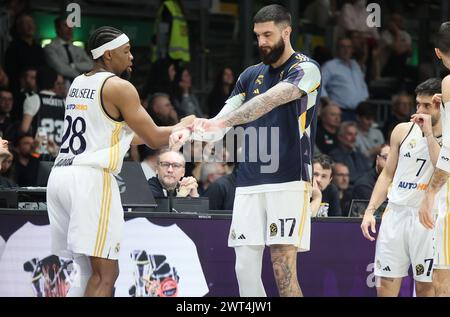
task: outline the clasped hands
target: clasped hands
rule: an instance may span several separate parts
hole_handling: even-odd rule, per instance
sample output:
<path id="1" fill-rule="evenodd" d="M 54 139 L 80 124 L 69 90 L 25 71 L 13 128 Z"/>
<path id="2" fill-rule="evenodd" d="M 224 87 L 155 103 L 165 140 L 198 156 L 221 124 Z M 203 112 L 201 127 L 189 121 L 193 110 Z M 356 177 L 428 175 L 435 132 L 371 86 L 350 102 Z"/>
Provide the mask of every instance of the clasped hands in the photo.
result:
<path id="1" fill-rule="evenodd" d="M 194 134 L 200 138 L 201 140 L 204 133 L 209 132 L 213 132 L 225 128 L 223 122 L 219 119 L 212 119 L 196 118 L 192 116 L 181 119 L 178 129 L 175 129 L 170 136 L 169 141 L 169 147 L 173 150 L 178 151 L 183 145 L 186 141 L 191 140 Z"/>

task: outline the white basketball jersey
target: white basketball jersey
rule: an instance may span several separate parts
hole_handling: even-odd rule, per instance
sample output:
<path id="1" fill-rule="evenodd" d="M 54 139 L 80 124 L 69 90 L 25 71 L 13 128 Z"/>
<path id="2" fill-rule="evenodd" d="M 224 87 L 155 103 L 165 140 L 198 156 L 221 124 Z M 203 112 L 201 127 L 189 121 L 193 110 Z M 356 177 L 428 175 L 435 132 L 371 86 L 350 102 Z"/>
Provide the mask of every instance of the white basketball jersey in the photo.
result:
<path id="1" fill-rule="evenodd" d="M 87 76 L 83 74 L 75 78 L 69 89 L 66 101 L 66 105 L 64 127 L 64 133 L 59 154 L 55 162 L 55 167 L 62 166 L 76 165 L 89 166 L 104 169 L 114 174 L 118 174 L 122 168 L 123 159 L 129 148 L 134 134 L 124 121 L 120 122 L 114 120 L 109 117 L 103 108 L 101 93 L 105 81 L 115 74 L 108 72 L 100 72 L 93 75 Z"/>
<path id="2" fill-rule="evenodd" d="M 389 190 L 388 197 L 389 201 L 396 204 L 419 208 L 431 177 L 434 171 L 434 167 L 430 159 L 427 141 L 418 125 L 414 124 L 412 128 L 400 146 L 398 162 L 393 181 Z"/>

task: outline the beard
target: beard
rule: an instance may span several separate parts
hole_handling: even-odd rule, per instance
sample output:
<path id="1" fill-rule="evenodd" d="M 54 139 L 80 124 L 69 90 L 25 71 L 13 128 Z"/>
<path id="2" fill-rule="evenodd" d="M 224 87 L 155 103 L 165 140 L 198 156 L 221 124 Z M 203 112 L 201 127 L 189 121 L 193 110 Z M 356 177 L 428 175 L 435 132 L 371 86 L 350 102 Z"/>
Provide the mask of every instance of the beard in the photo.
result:
<path id="1" fill-rule="evenodd" d="M 129 81 L 131 77 L 131 72 L 127 71 L 129 70 L 127 69 L 120 74 L 120 78 L 125 80 Z"/>
<path id="2" fill-rule="evenodd" d="M 267 52 L 260 47 L 259 50 L 260 55 L 262 62 L 266 65 L 274 64 L 275 63 L 279 60 L 283 53 L 285 49 L 285 44 L 282 38 L 280 38 L 279 42 L 274 45 L 274 47 L 270 47 L 270 48 L 269 52 Z"/>

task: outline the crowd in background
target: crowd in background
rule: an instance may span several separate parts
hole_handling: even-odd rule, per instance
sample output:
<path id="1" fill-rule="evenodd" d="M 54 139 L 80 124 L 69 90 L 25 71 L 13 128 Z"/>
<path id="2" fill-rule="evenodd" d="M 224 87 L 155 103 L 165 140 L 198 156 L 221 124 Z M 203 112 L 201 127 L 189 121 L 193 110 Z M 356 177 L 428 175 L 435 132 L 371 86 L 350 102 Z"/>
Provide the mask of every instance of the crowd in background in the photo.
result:
<path id="1" fill-rule="evenodd" d="M 367 200 L 388 156 L 390 133 L 397 123 L 408 121 L 415 110 L 414 88 L 420 81 L 438 75 L 432 66 L 414 67 L 409 63 L 413 50 L 411 38 L 402 15 L 392 11 L 384 28 L 368 28 L 366 22 L 367 12 L 363 1 L 346 1 L 340 8 L 329 9 L 329 1 L 312 1 L 305 12 L 319 27 L 334 24 L 334 47 L 317 46 L 311 56 L 321 64 L 322 82 L 315 143 L 314 178 L 314 190 L 321 200 L 316 216 L 348 216 L 352 200 Z M 8 32 L 0 37 L 5 56 L 0 65 L 0 137 L 9 140 L 9 156 L 1 166 L 0 187 L 35 186 L 40 161 L 54 159 L 57 155 L 63 131 L 64 111 L 49 111 L 50 107 L 64 110 L 64 102 L 68 88 L 75 77 L 90 70 L 93 64 L 91 56 L 83 49 L 72 44 L 72 31 L 63 17 L 53 21 L 57 37 L 44 47 L 36 40 L 37 26 L 32 15 L 26 10 L 25 1 L 8 1 L 9 5 L 3 13 L 8 17 L 0 27 Z M 203 106 L 193 90 L 193 73 L 188 64 L 166 57 L 153 62 L 146 81 L 139 90 L 142 103 L 157 125 L 166 126 L 177 124 L 182 117 L 193 114 L 198 117 L 212 118 L 218 114 L 234 87 L 237 75 L 231 67 L 223 67 L 217 74 Z M 140 162 L 147 179 L 152 187 L 165 186 L 162 178 L 155 183 L 158 177 L 170 170 L 184 180 L 183 185 L 190 186 L 195 179 L 196 186 L 190 187 L 187 195 L 210 197 L 210 209 L 231 209 L 234 193 L 233 163 L 190 162 L 181 160 L 178 164 L 161 164 L 160 153 L 144 146 L 132 146 L 127 159 Z M 386 121 L 380 121 L 379 109 L 372 99 L 390 100 Z"/>

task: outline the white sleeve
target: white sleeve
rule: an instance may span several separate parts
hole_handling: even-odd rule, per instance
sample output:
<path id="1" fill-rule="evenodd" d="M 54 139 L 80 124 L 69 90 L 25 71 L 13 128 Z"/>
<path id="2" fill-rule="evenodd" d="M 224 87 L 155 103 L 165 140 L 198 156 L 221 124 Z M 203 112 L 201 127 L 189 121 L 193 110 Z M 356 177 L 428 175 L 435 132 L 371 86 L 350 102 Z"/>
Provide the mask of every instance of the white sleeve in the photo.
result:
<path id="1" fill-rule="evenodd" d="M 438 159 L 436 166 L 438 168 L 445 171 L 445 172 L 450 173 L 450 127 L 448 126 L 450 123 L 450 102 L 446 102 L 444 106 L 444 112 L 442 118 L 442 125 L 443 129 L 442 138 L 442 147 Z"/>
<path id="2" fill-rule="evenodd" d="M 27 96 L 24 102 L 23 107 L 23 114 L 27 114 L 32 116 L 34 117 L 37 113 L 39 111 L 40 105 L 40 99 L 38 94 L 34 94 L 30 96 Z"/>
<path id="3" fill-rule="evenodd" d="M 226 101 L 225 105 L 222 109 L 213 119 L 217 119 L 222 117 L 226 115 L 239 108 L 244 102 L 245 98 L 243 94 L 237 94 Z M 210 132 L 205 132 L 201 133 L 195 132 L 192 133 L 192 139 L 197 141 L 212 142 L 216 142 L 223 138 L 226 133 L 231 129 L 229 126 L 228 128 L 222 129 L 218 131 Z"/>
<path id="4" fill-rule="evenodd" d="M 306 75 L 307 76 L 303 76 L 301 80 L 299 81 L 298 86 L 302 91 L 304 91 L 309 94 L 310 93 L 314 91 L 320 86 L 321 80 L 321 74 L 319 69 L 318 66 L 311 62 L 306 62 L 301 64 L 302 67 Z"/>

